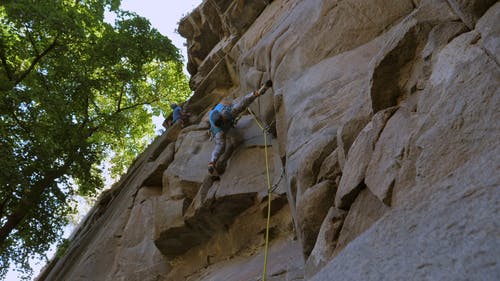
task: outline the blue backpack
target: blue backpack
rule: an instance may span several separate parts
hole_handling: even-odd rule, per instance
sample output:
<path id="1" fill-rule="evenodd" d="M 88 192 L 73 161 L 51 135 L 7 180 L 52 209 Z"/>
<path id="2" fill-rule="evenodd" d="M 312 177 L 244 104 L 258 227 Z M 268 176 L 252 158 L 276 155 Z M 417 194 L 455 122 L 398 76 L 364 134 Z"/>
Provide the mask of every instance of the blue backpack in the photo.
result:
<path id="1" fill-rule="evenodd" d="M 209 115 L 209 119 L 211 127 L 210 129 L 214 137 L 218 132 L 222 131 L 226 132 L 234 125 L 235 117 L 231 113 L 232 109 L 232 105 L 226 105 L 219 103 L 210 111 Z"/>

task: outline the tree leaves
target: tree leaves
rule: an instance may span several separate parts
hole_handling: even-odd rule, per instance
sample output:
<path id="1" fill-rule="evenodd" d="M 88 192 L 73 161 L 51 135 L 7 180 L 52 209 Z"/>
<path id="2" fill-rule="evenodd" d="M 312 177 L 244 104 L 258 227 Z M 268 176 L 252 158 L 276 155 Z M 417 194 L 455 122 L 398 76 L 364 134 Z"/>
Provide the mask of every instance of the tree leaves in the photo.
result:
<path id="1" fill-rule="evenodd" d="M 60 240 L 63 228 L 69 215 L 75 212 L 75 207 L 70 201 L 75 194 L 94 195 L 102 188 L 103 182 L 100 164 L 108 157 L 113 165 L 112 171 L 115 176 L 121 174 L 145 147 L 154 134 L 154 127 L 151 121 L 152 115 L 170 114 L 169 102 L 182 102 L 190 95 L 187 79 L 183 73 L 180 53 L 169 40 L 152 27 L 147 20 L 135 14 L 119 10 L 119 0 L 86 0 L 82 1 L 54 0 L 40 1 L 17 0 L 1 2 L 0 10 L 0 133 L 0 166 L 4 168 L 0 172 L 0 268 L 8 268 L 11 262 L 29 273 L 28 256 L 42 255 L 50 244 Z M 115 27 L 103 21 L 105 8 L 118 13 Z M 0 270 L 0 278 L 5 271 Z"/>

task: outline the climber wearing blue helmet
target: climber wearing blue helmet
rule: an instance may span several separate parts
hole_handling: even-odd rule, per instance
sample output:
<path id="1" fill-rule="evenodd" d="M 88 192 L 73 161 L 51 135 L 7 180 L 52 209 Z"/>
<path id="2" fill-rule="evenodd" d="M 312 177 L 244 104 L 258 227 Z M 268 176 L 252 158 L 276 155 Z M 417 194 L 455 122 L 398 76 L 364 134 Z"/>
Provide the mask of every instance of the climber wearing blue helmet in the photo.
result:
<path id="1" fill-rule="evenodd" d="M 171 103 L 170 106 L 172 110 L 172 124 L 173 124 L 177 121 L 181 119 L 182 107 L 176 104 L 177 103 Z"/>
<path id="2" fill-rule="evenodd" d="M 235 103 L 231 103 L 225 100 L 218 104 L 211 110 L 209 114 L 210 130 L 215 139 L 215 146 L 212 152 L 210 161 L 208 165 L 208 172 L 213 175 L 216 170 L 217 159 L 224 153 L 226 145 L 226 134 L 233 125 L 235 118 L 242 112 L 258 97 L 266 92 L 266 90 L 272 87 L 272 81 L 268 79 L 260 89 L 246 95 L 239 101 Z"/>

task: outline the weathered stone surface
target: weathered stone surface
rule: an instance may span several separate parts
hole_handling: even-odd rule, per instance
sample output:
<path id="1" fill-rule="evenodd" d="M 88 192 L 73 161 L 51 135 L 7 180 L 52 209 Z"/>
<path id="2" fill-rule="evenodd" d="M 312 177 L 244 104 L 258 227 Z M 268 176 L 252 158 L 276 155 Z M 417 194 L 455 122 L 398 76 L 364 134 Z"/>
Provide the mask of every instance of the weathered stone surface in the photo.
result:
<path id="1" fill-rule="evenodd" d="M 477 21 L 483 14 L 488 8 L 496 2 L 495 0 L 447 0 L 447 1 L 454 11 L 468 27 L 470 29 L 474 29 L 475 25 Z"/>
<path id="2" fill-rule="evenodd" d="M 179 24 L 178 31 L 179 33 L 188 39 L 188 55 L 189 61 L 187 67 L 188 71 L 194 75 L 197 71 L 198 67 L 212 49 L 220 40 L 223 33 L 220 15 L 210 1 L 205 1 L 204 3 L 191 12 L 189 16 L 182 19 Z"/>
<path id="3" fill-rule="evenodd" d="M 320 168 L 324 160 L 336 147 L 336 128 L 327 128 L 317 135 L 322 135 L 322 138 L 317 140 L 312 140 L 308 143 L 296 153 L 293 154 L 288 157 L 291 163 L 288 167 L 288 175 L 297 175 L 297 185 L 298 195 L 297 193 L 298 200 L 300 200 L 300 196 L 316 183 Z"/>
<path id="4" fill-rule="evenodd" d="M 228 94 L 229 89 L 238 84 L 233 74 L 234 70 L 231 62 L 224 58 L 217 62 L 207 75 L 200 78 L 196 85 L 193 85 L 194 81 L 190 84 L 191 88 L 196 88 L 192 99 L 189 106 L 194 110 L 198 112 L 205 110 L 211 106 L 209 105 L 215 105 L 214 100 L 220 99 Z"/>
<path id="5" fill-rule="evenodd" d="M 155 243 L 162 253 L 168 257 L 173 258 L 181 255 L 193 248 L 209 240 L 212 235 L 220 229 L 226 228 L 233 223 L 234 219 L 242 212 L 251 206 L 255 199 L 255 193 L 229 195 L 218 198 L 210 198 L 203 200 L 196 197 L 189 207 L 186 203 L 190 203 L 185 199 L 174 201 L 171 200 L 161 201 L 157 208 L 157 216 L 155 224 L 157 228 L 155 232 Z"/>
<path id="6" fill-rule="evenodd" d="M 430 0 L 295 0 L 249 1 L 207 0 L 182 21 L 178 31 L 188 37 L 189 72 L 194 93 L 187 103 L 192 113 L 191 126 L 184 128 L 174 126 L 152 143 L 113 189 L 105 193 L 74 236 L 66 254 L 52 263 L 40 280 L 188 280 L 257 280 L 261 277 L 267 219 L 267 182 L 262 134 L 248 114 L 244 114 L 234 131 L 238 137 L 225 156 L 228 166 L 218 182 L 207 174 L 206 165 L 213 146 L 206 137 L 208 111 L 224 97 L 240 97 L 268 79 L 274 80 L 273 88 L 250 106 L 259 118 L 271 127 L 269 149 L 272 184 L 285 172 L 281 183 L 271 196 L 270 245 L 267 280 L 463 280 L 500 280 L 498 261 L 500 202 L 500 154 L 499 31 L 498 16 L 500 5 L 494 1 Z M 339 186 L 335 199 L 323 185 Z M 160 194 L 159 175 L 164 169 Z M 306 264 L 302 258 L 304 251 L 309 257 Z M 330 208 L 334 204 L 346 210 Z"/>
<path id="7" fill-rule="evenodd" d="M 186 199 L 176 200 L 166 200 L 163 198 L 159 198 L 156 203 L 155 210 L 155 228 L 154 241 L 157 248 L 167 257 L 171 258 L 179 255 L 185 252 L 191 248 L 205 241 L 208 237 L 203 233 L 197 233 L 184 223 L 183 212 L 186 203 Z"/>
<path id="8" fill-rule="evenodd" d="M 414 90 L 411 89 L 416 82 L 412 81 L 412 76 L 415 72 L 416 63 L 415 59 L 419 50 L 423 47 L 425 39 L 430 30 L 429 25 L 418 24 L 415 17 L 406 17 L 403 22 L 392 29 L 388 34 L 388 41 L 373 60 L 374 67 L 370 92 L 372 108 L 374 113 L 390 107 L 397 106 L 400 101 L 407 98 Z"/>
<path id="9" fill-rule="evenodd" d="M 161 144 L 160 138 L 154 141 L 129 169 L 126 175 L 122 177 L 118 183 L 114 184 L 112 188 L 100 196 L 100 200 L 90 211 L 70 237 L 70 243 L 63 257 L 56 259 L 47 267 L 48 271 L 44 272 L 39 276 L 38 280 L 102 280 L 113 279 L 114 275 L 123 273 L 112 271 L 118 254 L 128 249 L 120 247 L 122 239 L 130 240 L 124 230 L 134 205 L 138 203 L 136 196 L 145 178 L 142 173 L 145 164 L 150 160 L 153 153 Z M 137 264 L 127 267 L 123 274 L 132 274 L 133 271 L 148 267 L 152 275 L 160 275 L 168 271 L 168 267 L 158 267 L 154 265 L 146 266 Z M 152 255 L 144 260 L 156 262 L 164 259 L 154 253 L 155 249 L 151 247 L 151 240 L 147 240 L 149 245 L 142 245 L 137 252 L 139 257 L 141 251 L 151 251 Z M 142 239 L 146 237 L 150 237 L 149 233 L 136 232 L 130 239 L 131 243 L 135 238 Z M 151 192 L 139 192 L 139 198 L 156 194 L 158 189 L 153 188 Z M 135 211 L 142 209 L 136 208 Z M 147 188 L 143 190 L 151 190 Z"/>
<path id="10" fill-rule="evenodd" d="M 418 133 L 410 138 L 410 143 L 405 149 L 401 170 L 396 180 L 393 199 L 396 205 L 406 205 L 410 201 L 419 200 L 420 194 L 415 187 L 417 181 L 431 175 L 437 175 L 436 179 L 448 174 L 445 170 L 454 168 L 463 164 L 482 147 L 493 147 L 499 127 L 489 121 L 498 119 L 494 109 L 498 103 L 498 99 L 493 97 L 498 96 L 498 82 L 494 77 L 498 71 L 495 60 L 478 45 L 473 43 L 478 37 L 474 31 L 460 36 L 452 41 L 440 52 L 434 55 L 434 64 L 431 69 L 433 81 L 431 80 L 419 99 L 418 110 L 421 119 Z M 485 19 L 489 18 L 493 10 L 498 8 L 497 4 L 485 15 Z M 482 37 L 479 42 L 491 40 L 490 37 Z M 427 160 L 418 160 L 423 152 Z M 425 139 L 426 147 L 420 142 Z M 426 171 L 420 171 L 424 166 Z M 430 136 L 435 136 L 431 141 Z M 421 168 L 417 169 L 417 163 Z"/>
<path id="11" fill-rule="evenodd" d="M 360 133 L 354 142 L 349 151 L 344 169 L 335 198 L 335 207 L 342 209 L 347 209 L 359 193 L 362 187 L 361 185 L 365 176 L 366 169 L 369 163 L 376 142 L 380 133 L 384 127 L 386 122 L 397 108 L 389 108 L 374 115 L 373 119 L 365 127 Z"/>
<path id="12" fill-rule="evenodd" d="M 198 272 L 192 275 L 188 280 L 199 280 L 214 281 L 225 280 L 230 281 L 253 280 L 260 280 L 262 277 L 262 271 L 264 256 L 263 252 L 258 254 L 249 256 L 244 255 L 237 258 L 230 259 L 211 264 L 207 264 L 202 273 Z M 267 276 L 266 280 L 274 281 L 303 280 L 303 276 L 302 267 L 303 261 L 301 257 L 296 255 L 300 249 L 300 245 L 295 241 L 280 240 L 270 247 L 269 252 L 269 257 L 267 269 Z M 181 279 L 168 279 L 169 281 L 179 280 Z"/>
<path id="13" fill-rule="evenodd" d="M 153 220 L 157 211 L 154 207 L 154 199 L 161 195 L 161 188 L 157 187 L 153 188 L 149 187 L 143 187 L 138 193 L 135 200 L 137 202 L 132 209 L 121 239 L 121 243 L 115 258 L 112 270 L 113 275 L 107 278 L 118 280 L 148 280 L 152 281 L 157 280 L 160 276 L 165 277 L 170 269 L 166 264 L 167 260 L 152 242 L 154 229 L 149 226 L 154 225 Z"/>
<path id="14" fill-rule="evenodd" d="M 217 84 L 223 86 L 231 83 L 231 80 L 227 80 L 228 77 L 217 77 L 217 75 L 229 70 L 226 65 L 227 61 L 225 55 L 234 44 L 237 38 L 235 37 L 231 37 L 219 42 L 212 50 L 203 61 L 197 71 L 190 80 L 190 84 L 191 88 L 196 89 L 200 92 L 208 88 L 199 88 L 200 86 L 207 85 L 207 77 L 211 81 L 218 78 Z M 219 82 L 224 81 L 224 84 Z M 210 84 L 214 86 L 214 83 Z M 204 85 L 202 83 L 205 81 Z"/>
<path id="15" fill-rule="evenodd" d="M 353 49 L 369 41 L 378 35 L 383 30 L 411 11 L 413 6 L 411 1 L 400 1 L 396 4 L 385 1 L 363 1 L 354 0 L 350 1 L 299 1 L 290 13 L 286 14 L 281 18 L 274 20 L 280 25 L 268 35 L 278 41 L 272 46 L 271 53 L 272 61 L 270 66 L 275 72 L 275 79 L 281 83 L 295 77 L 309 67 L 328 57 Z M 384 10 L 376 7 L 380 5 L 385 6 Z M 265 37 L 262 41 L 266 41 Z"/>
<path id="16" fill-rule="evenodd" d="M 384 213 L 388 211 L 389 207 L 386 206 L 376 197 L 369 190 L 365 188 L 360 193 L 349 210 L 342 226 L 334 252 L 332 255 L 336 255 L 341 251 L 353 240 L 365 231 L 382 217 Z"/>
<path id="17" fill-rule="evenodd" d="M 405 205 L 387 212 L 378 222 L 351 243 L 341 252 L 319 273 L 313 277 L 310 281 L 343 280 L 403 280 L 411 276 L 416 280 L 497 280 L 500 276 L 500 270 L 498 264 L 500 217 L 500 200 L 498 166 L 499 151 L 498 146 L 493 150 L 489 150 L 471 159 L 468 164 L 459 168 L 453 174 L 432 185 L 416 186 L 421 196 L 419 201 L 409 202 Z"/>
<path id="18" fill-rule="evenodd" d="M 223 177 L 213 185 L 213 195 L 216 198 L 220 198 L 229 195 L 251 193 L 262 193 L 262 197 L 267 191 L 267 185 L 265 152 L 263 147 L 255 147 L 251 148 L 239 149 L 235 151 L 230 159 L 229 159 L 227 168 Z M 281 167 L 274 167 L 275 161 L 272 161 L 273 155 L 269 154 L 269 159 L 270 171 L 273 178 L 279 177 Z M 268 150 L 270 154 L 271 150 Z"/>
<path id="19" fill-rule="evenodd" d="M 408 155 L 415 161 L 416 179 L 411 189 L 397 189 L 396 196 L 400 208 L 388 212 L 381 221 L 354 241 L 342 252 L 320 273 L 312 280 L 330 280 L 334 276 L 343 280 L 380 280 L 390 272 L 392 281 L 411 275 L 420 280 L 494 280 L 500 277 L 500 272 L 495 261 L 500 246 L 496 240 L 500 210 L 496 207 L 500 198 L 498 168 L 498 126 L 490 120 L 499 120 L 498 111 L 498 86 L 498 69 L 494 59 L 475 45 L 477 38 L 473 31 L 462 35 L 450 42 L 438 55 L 432 70 L 430 85 L 420 97 L 418 113 L 423 115 L 415 147 L 409 147 L 416 152 Z M 388 257 L 374 264 L 367 261 L 381 256 Z M 359 263 L 360 259 L 368 262 Z"/>
<path id="20" fill-rule="evenodd" d="M 497 109 L 500 103 L 499 81 L 500 69 L 493 59 L 480 48 L 474 45 L 477 39 L 477 33 L 471 32 L 457 37 L 444 49 L 440 53 L 430 79 L 431 84 L 426 94 L 421 97 L 419 107 L 427 115 L 421 127 L 416 145 L 422 150 L 416 163 L 417 183 L 431 183 L 449 175 L 454 170 L 465 163 L 487 147 L 494 147 L 498 144 L 499 124 L 490 120 L 500 120 L 500 114 Z M 425 111 L 427 104 L 429 111 Z"/>
<path id="21" fill-rule="evenodd" d="M 207 165 L 214 142 L 208 142 L 208 135 L 206 130 L 200 131 L 191 131 L 179 138 L 176 143 L 176 150 L 174 159 L 163 175 L 163 193 L 176 200 L 184 197 L 193 198 L 202 182 L 207 172 Z"/>
<path id="22" fill-rule="evenodd" d="M 156 224 L 159 228 L 156 232 L 155 243 L 164 254 L 170 257 L 180 256 L 190 249 L 208 240 L 217 230 L 231 225 L 236 217 L 255 203 L 258 192 L 262 198 L 266 191 L 266 174 L 264 149 L 258 145 L 263 145 L 263 140 L 257 137 L 263 133 L 251 128 L 256 126 L 249 117 L 244 117 L 233 132 L 240 130 L 244 131 L 239 137 L 242 141 L 237 142 L 239 149 L 232 153 L 223 178 L 215 182 L 206 177 L 201 180 L 199 185 L 194 185 L 191 190 L 196 192 L 192 193 L 184 191 L 188 182 L 171 180 L 171 177 L 181 177 L 188 178 L 192 171 L 183 172 L 184 167 L 174 166 L 190 161 L 195 164 L 200 158 L 200 154 L 195 152 L 200 149 L 197 139 L 204 138 L 200 131 L 189 132 L 180 143 L 176 155 L 180 155 L 170 166 L 168 187 L 175 187 L 173 191 L 166 192 L 166 198 L 178 198 L 178 200 L 163 199 L 159 201 L 158 213 L 165 216 L 158 216 Z M 270 170 L 276 178 L 281 170 L 274 166 L 270 148 Z M 179 192 L 177 197 L 173 196 L 176 189 L 184 192 Z M 203 165 L 203 172 L 197 172 L 204 175 L 207 166 Z M 172 172 L 179 168 L 178 173 Z M 245 171 L 239 174 L 238 171 Z"/>
<path id="23" fill-rule="evenodd" d="M 422 52 L 422 57 L 427 60 L 433 53 L 437 53 L 437 51 L 446 45 L 450 40 L 458 35 L 458 34 L 466 32 L 467 30 L 466 26 L 461 22 L 452 21 L 450 22 L 445 22 L 441 24 L 437 25 L 430 31 L 428 39 L 426 44 Z"/>
<path id="24" fill-rule="evenodd" d="M 288 202 L 285 194 L 276 194 L 272 193 L 271 196 L 271 203 L 270 213 L 268 213 L 272 216 L 282 209 L 284 207 L 288 205 Z M 262 206 L 261 211 L 262 217 L 266 217 L 267 219 L 268 211 L 268 206 L 269 204 L 264 205 L 266 206 Z M 263 201 L 267 201 L 268 197 L 267 196 L 263 198 Z"/>
<path id="25" fill-rule="evenodd" d="M 165 132 L 165 133 L 160 136 L 158 136 L 148 148 L 148 152 L 143 154 L 143 157 L 147 157 L 148 162 L 155 161 L 170 143 L 175 142 L 182 128 L 180 123 L 176 123 L 170 127 Z"/>
<path id="26" fill-rule="evenodd" d="M 369 114 L 369 100 L 367 94 L 369 87 L 369 69 L 367 65 L 371 57 L 377 52 L 381 42 L 375 41 L 358 49 L 327 59 L 303 72 L 297 80 L 288 82 L 285 87 L 275 89 L 275 94 L 281 98 L 276 113 L 277 130 L 279 137 L 280 152 L 282 156 L 295 154 L 298 150 L 313 146 L 315 142 L 324 141 L 324 135 L 331 135 L 342 122 L 342 119 L 349 115 L 351 111 L 356 111 L 352 114 L 353 118 L 362 114 Z"/>
<path id="27" fill-rule="evenodd" d="M 166 280 L 181 280 L 185 278 L 189 280 L 205 280 L 210 276 L 218 276 L 211 280 L 218 280 L 219 276 L 225 280 L 239 280 L 245 276 L 249 278 L 256 278 L 262 274 L 263 253 L 262 248 L 265 242 L 266 224 L 267 218 L 262 216 L 262 210 L 267 204 L 267 200 L 262 200 L 259 204 L 253 206 L 246 210 L 231 224 L 218 229 L 207 242 L 194 248 L 176 259 L 175 266 Z M 270 221 L 270 249 L 268 263 L 268 274 L 270 275 L 282 272 L 281 278 L 297 271 L 303 262 L 299 243 L 291 239 L 292 228 L 291 223 L 290 208 L 286 207 L 274 213 Z"/>
<path id="28" fill-rule="evenodd" d="M 333 182 L 338 186 L 339 180 L 340 182 L 341 171 L 339 163 L 339 157 L 338 148 L 337 148 L 328 156 L 325 159 L 321 165 L 317 178 L 317 183 L 318 183 L 325 180 L 329 180 Z"/>
<path id="29" fill-rule="evenodd" d="M 269 2 L 265 0 L 257 0 L 255 1 L 235 1 L 229 6 L 227 11 L 225 15 L 225 20 L 230 23 L 229 29 L 232 34 L 240 35 L 244 31 L 252 24 Z"/>
<path id="30" fill-rule="evenodd" d="M 500 65 L 500 29 L 499 25 L 500 11 L 500 3 L 497 3 L 491 7 L 477 23 L 476 30 L 481 34 L 481 38 L 480 43 L 484 51 L 488 53 L 489 56 L 495 59 L 497 65 Z"/>
<path id="31" fill-rule="evenodd" d="M 345 218 L 346 212 L 342 210 L 331 207 L 323 221 L 313 249 L 307 261 L 305 266 L 306 278 L 308 279 L 317 273 L 330 260 L 334 250 L 336 248 L 341 229 Z"/>
<path id="32" fill-rule="evenodd" d="M 301 239 L 303 252 L 305 259 L 310 255 L 316 241 L 321 225 L 331 206 L 333 201 L 337 186 L 332 181 L 324 181 L 306 190 L 297 203 L 297 209 L 301 211 L 298 214 L 298 223 L 300 227 L 299 234 L 299 238 Z"/>
<path id="33" fill-rule="evenodd" d="M 392 198 L 392 193 L 396 178 L 398 174 L 405 148 L 408 144 L 412 132 L 416 127 L 416 114 L 409 111 L 403 107 L 396 111 L 392 117 L 388 120 L 375 145 L 375 147 L 366 171 L 365 183 L 372 193 L 385 203 L 390 206 Z"/>
<path id="34" fill-rule="evenodd" d="M 282 104 L 276 113 L 278 141 L 281 158 L 286 157 L 288 179 L 291 191 L 289 197 L 290 204 L 294 206 L 296 201 L 306 189 L 316 183 L 318 168 L 324 158 L 330 154 L 336 147 L 337 133 L 336 124 L 340 124 L 345 117 L 354 117 L 369 114 L 370 107 L 368 95 L 369 81 L 367 77 L 369 58 L 376 53 L 381 42 L 375 41 L 354 51 L 345 53 L 327 60 L 305 72 L 300 80 L 291 82 L 283 91 Z M 301 114 L 292 114 L 286 108 L 296 108 Z M 315 81 L 316 88 L 307 88 L 309 81 Z M 316 156 L 321 159 L 313 160 Z M 284 121 L 289 119 L 290 118 L 294 121 Z"/>
<path id="35" fill-rule="evenodd" d="M 459 22 L 463 24 L 460 19 L 458 15 L 454 12 L 447 0 L 418 0 L 416 4 L 417 8 L 414 13 L 419 22 L 430 22 L 434 23 L 443 22 Z"/>
<path id="36" fill-rule="evenodd" d="M 358 135 L 370 120 L 368 116 L 365 116 L 365 118 L 353 119 L 344 122 L 337 132 L 338 153 L 339 165 L 343 171 L 345 164 L 346 160 L 346 156 L 352 144 Z"/>
<path id="37" fill-rule="evenodd" d="M 141 185 L 150 186 L 161 186 L 164 172 L 173 160 L 174 158 L 174 151 L 175 143 L 170 143 L 162 152 L 155 161 L 147 164 L 147 173 L 149 174 Z"/>
<path id="38" fill-rule="evenodd" d="M 424 40 L 430 28 L 428 26 L 419 24 L 418 20 L 419 16 L 423 18 L 427 21 L 430 20 L 428 14 L 424 16 L 417 13 L 412 13 L 403 19 L 384 34 L 374 40 L 374 42 L 379 41 L 377 53 L 372 54 L 372 59 L 369 63 L 369 75 L 372 75 L 369 87 L 370 95 L 370 104 L 371 108 L 367 109 L 364 101 L 358 100 L 348 113 L 344 116 L 342 124 L 338 130 L 337 139 L 339 150 L 339 163 L 342 170 L 344 169 L 347 153 L 355 139 L 361 130 L 370 120 L 373 113 L 397 105 L 413 91 L 414 85 L 419 81 L 411 81 L 419 79 L 411 77 L 417 55 L 417 51 L 423 47 Z M 431 6 L 436 9 L 436 4 Z M 424 8 L 420 7 L 418 11 Z"/>

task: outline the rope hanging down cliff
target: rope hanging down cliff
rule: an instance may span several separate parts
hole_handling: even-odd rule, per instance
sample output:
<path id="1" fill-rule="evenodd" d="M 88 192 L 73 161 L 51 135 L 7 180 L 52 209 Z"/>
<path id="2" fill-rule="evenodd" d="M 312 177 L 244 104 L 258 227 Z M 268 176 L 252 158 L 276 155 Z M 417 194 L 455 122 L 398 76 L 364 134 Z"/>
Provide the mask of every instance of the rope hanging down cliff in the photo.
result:
<path id="1" fill-rule="evenodd" d="M 271 199 L 272 189 L 270 177 L 269 166 L 268 156 L 267 141 L 267 135 L 269 131 L 269 126 L 264 127 L 262 123 L 258 119 L 255 115 L 250 108 L 247 108 L 248 112 L 250 113 L 261 130 L 262 130 L 264 138 L 264 144 L 265 160 L 266 168 L 267 186 L 268 184 L 267 191 L 268 200 L 267 213 L 266 231 L 265 242 L 264 265 L 263 270 L 262 281 L 266 280 L 267 269 L 267 265 L 269 240 L 270 218 L 271 214 Z"/>

